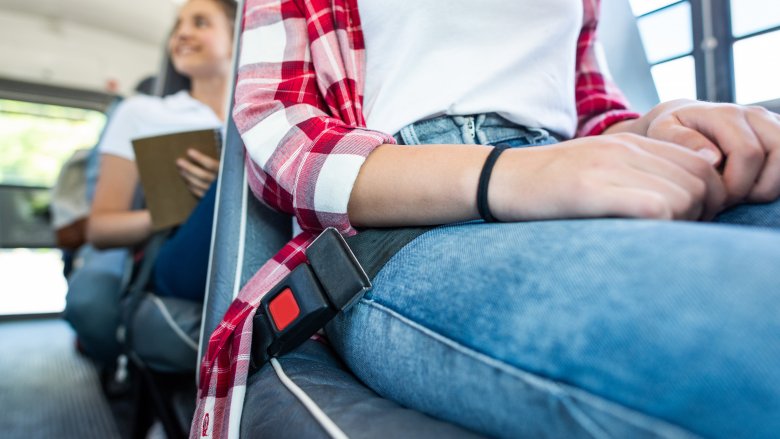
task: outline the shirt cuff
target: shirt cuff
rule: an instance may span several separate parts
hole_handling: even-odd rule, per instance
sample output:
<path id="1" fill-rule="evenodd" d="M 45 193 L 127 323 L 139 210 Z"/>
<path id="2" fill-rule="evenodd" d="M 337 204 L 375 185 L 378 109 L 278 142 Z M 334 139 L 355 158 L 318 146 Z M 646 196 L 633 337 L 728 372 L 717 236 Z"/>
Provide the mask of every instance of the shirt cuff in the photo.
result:
<path id="1" fill-rule="evenodd" d="M 336 227 L 342 234 L 350 235 L 355 232 L 348 218 L 347 207 L 351 193 L 359 172 L 368 155 L 377 147 L 383 144 L 395 144 L 393 137 L 384 133 L 360 128 L 355 128 L 340 137 L 327 153 L 313 151 L 309 153 L 296 182 L 293 197 L 295 214 L 302 229 L 318 231 L 328 227 Z"/>

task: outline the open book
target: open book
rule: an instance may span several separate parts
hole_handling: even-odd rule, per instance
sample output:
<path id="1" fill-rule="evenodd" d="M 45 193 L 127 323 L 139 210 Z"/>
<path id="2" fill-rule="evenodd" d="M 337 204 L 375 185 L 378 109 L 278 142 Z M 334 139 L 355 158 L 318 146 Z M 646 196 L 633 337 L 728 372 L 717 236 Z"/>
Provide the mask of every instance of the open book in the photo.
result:
<path id="1" fill-rule="evenodd" d="M 191 148 L 218 159 L 221 142 L 221 134 L 219 129 L 204 130 L 184 132 L 132 140 L 138 169 L 147 207 L 151 213 L 153 230 L 156 231 L 180 224 L 186 220 L 198 202 L 198 198 L 190 192 L 176 165 L 176 159 L 187 156 L 187 150 Z"/>

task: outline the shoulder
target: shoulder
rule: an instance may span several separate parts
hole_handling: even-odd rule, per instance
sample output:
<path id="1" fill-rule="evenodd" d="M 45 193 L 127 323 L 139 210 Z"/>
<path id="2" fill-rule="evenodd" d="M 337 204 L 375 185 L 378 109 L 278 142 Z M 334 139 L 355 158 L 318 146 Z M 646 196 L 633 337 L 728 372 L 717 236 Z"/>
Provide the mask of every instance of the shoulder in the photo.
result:
<path id="1" fill-rule="evenodd" d="M 163 98 L 145 95 L 137 95 L 124 99 L 117 108 L 117 111 L 123 110 L 126 112 L 139 112 L 147 110 L 151 108 L 159 107 L 163 105 Z"/>
<path id="2" fill-rule="evenodd" d="M 163 97 L 140 95 L 128 98 L 121 103 L 117 108 L 116 113 L 116 117 L 123 120 L 132 120 L 142 125 L 156 125 L 161 123 L 165 124 L 171 118 L 175 119 L 189 117 L 190 112 L 199 110 L 205 105 L 191 97 L 189 93 L 185 91 L 180 92 Z"/>
<path id="3" fill-rule="evenodd" d="M 193 115 L 205 113 L 214 114 L 207 105 L 191 96 L 188 91 L 183 90 L 174 94 L 168 95 L 162 98 L 158 98 L 159 102 L 159 111 L 172 115 L 182 115 L 188 118 L 194 117 Z"/>
<path id="4" fill-rule="evenodd" d="M 154 96 L 139 95 L 124 99 L 117 107 L 112 115 L 112 119 L 121 121 L 126 120 L 143 120 L 151 114 L 160 111 L 163 105 L 162 99 Z"/>

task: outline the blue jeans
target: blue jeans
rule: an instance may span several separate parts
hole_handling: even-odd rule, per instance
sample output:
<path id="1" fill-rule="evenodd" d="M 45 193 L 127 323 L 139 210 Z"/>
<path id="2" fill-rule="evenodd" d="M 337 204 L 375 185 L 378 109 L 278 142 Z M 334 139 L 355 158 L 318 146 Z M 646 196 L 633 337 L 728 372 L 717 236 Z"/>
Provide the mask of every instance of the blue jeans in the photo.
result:
<path id="1" fill-rule="evenodd" d="M 80 342 L 87 354 L 97 361 L 106 364 L 111 363 L 122 350 L 117 338 L 117 331 L 120 321 L 119 305 L 129 253 L 125 248 L 98 250 L 90 245 L 85 245 L 79 251 L 79 258 L 83 260 L 83 265 L 73 271 L 68 281 L 68 288 L 63 316 L 71 325 L 77 334 Z"/>
<path id="2" fill-rule="evenodd" d="M 354 373 L 375 391 L 402 404 L 488 435 L 506 437 L 776 437 L 780 429 L 780 235 L 780 202 L 740 207 L 718 217 L 719 224 L 618 219 L 568 220 L 489 224 L 476 222 L 438 227 L 420 236 L 397 253 L 374 279 L 374 287 L 355 305 L 326 328 L 333 345 Z M 462 134 L 461 143 L 509 143 L 515 145 L 538 145 L 552 142 L 543 131 L 516 130 L 515 138 L 505 138 L 508 123 L 494 115 L 476 118 L 477 137 L 466 118 L 440 118 L 403 129 L 398 138 L 407 143 L 445 143 Z"/>
<path id="3" fill-rule="evenodd" d="M 154 291 L 161 296 L 175 297 L 200 302 L 204 299 L 206 286 L 211 237 L 213 223 L 217 184 L 214 182 L 199 201 L 194 210 L 183 224 L 177 228 L 161 247 L 156 259 L 153 273 Z"/>

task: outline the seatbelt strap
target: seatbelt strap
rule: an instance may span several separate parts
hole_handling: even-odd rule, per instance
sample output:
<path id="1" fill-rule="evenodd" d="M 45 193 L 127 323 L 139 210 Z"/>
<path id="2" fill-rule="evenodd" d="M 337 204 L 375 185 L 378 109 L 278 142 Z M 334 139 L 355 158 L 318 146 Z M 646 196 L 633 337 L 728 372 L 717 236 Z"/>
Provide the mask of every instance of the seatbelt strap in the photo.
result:
<path id="1" fill-rule="evenodd" d="M 345 240 L 334 228 L 328 228 L 318 236 L 306 250 L 308 262 L 297 267 L 263 297 L 254 317 L 251 360 L 251 371 L 257 370 L 273 357 L 289 352 L 311 337 L 340 312 L 348 308 L 371 287 L 371 281 L 390 258 L 408 243 L 431 228 L 372 229 L 366 230 Z"/>

